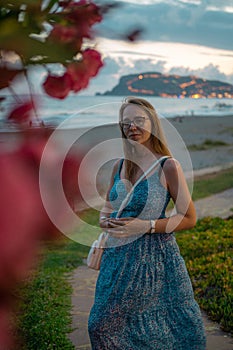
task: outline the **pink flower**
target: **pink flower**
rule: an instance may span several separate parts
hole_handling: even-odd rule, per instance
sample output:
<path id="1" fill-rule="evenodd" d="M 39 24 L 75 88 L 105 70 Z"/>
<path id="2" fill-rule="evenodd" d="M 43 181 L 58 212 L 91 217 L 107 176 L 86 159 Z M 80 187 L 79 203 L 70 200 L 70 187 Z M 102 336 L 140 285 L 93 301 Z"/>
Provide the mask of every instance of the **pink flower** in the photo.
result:
<path id="1" fill-rule="evenodd" d="M 39 203 L 39 199 L 35 184 L 36 179 L 28 166 L 26 159 L 20 156 L 16 153 L 6 154 L 0 154 L 0 165 L 2 170 L 0 175 L 1 193 L 0 228 L 0 290 L 10 290 L 18 282 L 27 275 L 35 256 L 35 244 L 38 237 L 38 231 L 42 222 L 40 212 Z"/>
<path id="2" fill-rule="evenodd" d="M 59 43 L 66 44 L 71 44 L 78 52 L 81 48 L 82 43 L 82 39 L 79 35 L 78 29 L 77 26 L 71 25 L 73 26 L 66 26 L 58 24 L 55 24 L 51 32 L 50 33 L 49 38 Z"/>
<path id="3" fill-rule="evenodd" d="M 74 26 L 70 27 L 64 26 L 59 24 L 55 24 L 51 32 L 50 33 L 50 37 L 62 42 L 63 43 L 69 43 L 73 41 L 77 34 L 77 30 Z"/>
<path id="4" fill-rule="evenodd" d="M 73 21 L 78 24 L 81 20 L 81 22 L 85 22 L 90 26 L 98 22 L 101 22 L 102 18 L 100 7 L 93 3 L 93 2 L 86 0 L 81 0 L 78 2 L 73 2 L 75 1 L 70 2 L 68 6 L 66 7 L 67 13 L 67 17 Z"/>
<path id="5" fill-rule="evenodd" d="M 67 67 L 67 73 L 70 77 L 72 81 L 72 91 L 77 92 L 87 87 L 89 82 L 90 78 L 96 76 L 99 70 L 103 65 L 103 63 L 101 59 L 100 53 L 95 50 L 91 49 L 86 49 L 83 53 L 83 57 L 82 61 L 70 63 Z"/>
<path id="6" fill-rule="evenodd" d="M 99 52 L 93 49 L 86 49 L 83 53 L 83 60 L 88 71 L 90 76 L 92 77 L 96 76 L 99 70 L 103 65 L 103 63 L 101 59 L 101 56 Z"/>
<path id="7" fill-rule="evenodd" d="M 11 311 L 13 299 L 12 298 L 12 290 L 29 275 L 32 269 L 37 262 L 39 248 L 41 245 L 41 241 L 45 239 L 60 238 L 61 234 L 51 221 L 43 205 L 39 185 L 39 179 L 40 163 L 43 152 L 49 136 L 52 131 L 42 128 L 35 129 L 23 130 L 22 134 L 25 138 L 24 144 L 17 150 L 6 152 L 2 146 L 0 154 L 0 166 L 1 170 L 0 175 L 1 194 L 0 217 L 0 330 L 0 349 L 10 349 L 12 337 L 9 332 L 12 322 Z M 64 163 L 60 156 L 59 150 L 56 145 L 51 145 L 51 148 L 46 148 L 47 155 L 45 167 L 45 180 L 49 203 L 54 210 L 57 220 L 70 224 L 70 219 L 64 214 L 65 210 L 64 205 L 56 198 L 59 198 L 59 190 L 56 185 L 58 166 L 63 166 L 62 179 L 65 193 L 70 204 L 74 204 L 80 198 L 80 194 L 78 184 L 76 180 L 80 162 L 80 157 L 67 156 Z M 12 349 L 18 348 L 13 344 Z"/>
<path id="8" fill-rule="evenodd" d="M 57 77 L 59 76 L 48 75 L 48 76 L 43 84 L 44 89 L 47 94 L 53 97 L 60 99 L 64 99 L 68 95 L 71 90 L 77 92 L 87 87 L 89 83 L 90 78 L 96 76 L 99 70 L 103 65 L 100 54 L 98 51 L 91 49 L 86 49 L 82 54 L 83 56 L 82 60 L 68 64 L 67 69 L 63 76 Z"/>
<path id="9" fill-rule="evenodd" d="M 91 28 L 95 23 L 100 22 L 101 22 L 102 18 L 102 16 L 100 12 L 100 7 L 93 3 L 85 0 L 82 0 L 78 2 L 77 3 L 73 1 L 68 4 L 65 8 L 64 14 L 66 14 L 67 19 L 73 23 L 77 25 L 78 32 L 78 36 L 83 38 L 84 37 L 91 38 Z"/>
<path id="10" fill-rule="evenodd" d="M 54 76 L 49 74 L 43 84 L 43 87 L 45 91 L 49 96 L 60 99 L 64 99 L 69 93 L 72 87 L 72 81 L 70 75 L 66 73 L 65 72 L 63 76 Z"/>
<path id="11" fill-rule="evenodd" d="M 72 91 L 77 92 L 81 90 L 86 88 L 88 85 L 90 77 L 89 74 L 90 73 L 86 70 L 86 66 L 82 63 L 84 62 L 72 62 L 74 63 L 70 63 L 67 68 L 67 75 L 68 73 L 72 81 Z"/>
<path id="12" fill-rule="evenodd" d="M 13 80 L 16 75 L 22 72 L 22 70 L 10 69 L 9 69 L 6 67 L 0 67 L 0 78 L 1 76 L 0 83 L 0 89 L 2 89 L 9 86 L 11 81 Z"/>
<path id="13" fill-rule="evenodd" d="M 12 111 L 10 113 L 7 118 L 9 120 L 13 120 L 14 122 L 21 123 L 27 121 L 31 119 L 31 112 L 33 111 L 34 107 L 34 102 L 30 101 L 27 101 L 17 107 Z"/>
<path id="14" fill-rule="evenodd" d="M 67 199 L 71 207 L 74 209 L 75 206 L 75 202 L 81 197 L 80 192 L 78 185 L 77 179 L 78 169 L 79 171 L 80 160 L 79 158 L 75 158 L 68 155 L 65 159 L 63 164 L 62 175 L 62 179 L 64 192 Z"/>

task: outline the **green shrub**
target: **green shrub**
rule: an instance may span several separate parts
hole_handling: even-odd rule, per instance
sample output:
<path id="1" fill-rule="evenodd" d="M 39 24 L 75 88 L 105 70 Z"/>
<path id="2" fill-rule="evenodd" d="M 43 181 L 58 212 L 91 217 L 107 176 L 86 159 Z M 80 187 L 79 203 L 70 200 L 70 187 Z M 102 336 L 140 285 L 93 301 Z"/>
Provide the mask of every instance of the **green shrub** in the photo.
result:
<path id="1" fill-rule="evenodd" d="M 195 296 L 199 304 L 208 314 L 212 319 L 218 322 L 225 331 L 229 331 L 233 333 L 233 218 L 226 220 L 219 218 L 205 218 L 198 221 L 195 228 L 176 235 L 182 256 L 184 257 L 193 285 Z"/>
<path id="2" fill-rule="evenodd" d="M 233 187 L 233 167 L 230 168 L 222 170 L 212 174 L 205 175 L 195 178 L 194 186 L 192 196 L 193 200 L 195 200 L 206 197 Z"/>

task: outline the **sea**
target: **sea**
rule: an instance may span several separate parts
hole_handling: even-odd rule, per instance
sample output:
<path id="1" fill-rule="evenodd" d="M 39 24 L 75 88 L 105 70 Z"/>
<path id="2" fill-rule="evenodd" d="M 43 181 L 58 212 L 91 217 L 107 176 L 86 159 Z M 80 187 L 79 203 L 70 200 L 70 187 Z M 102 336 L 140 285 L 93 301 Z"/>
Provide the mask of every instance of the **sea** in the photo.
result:
<path id="1" fill-rule="evenodd" d="M 117 96 L 86 96 L 77 94 L 68 96 L 65 100 L 54 99 L 44 95 L 39 95 L 35 97 L 37 108 L 37 113 L 39 117 L 46 124 L 55 124 L 65 129 L 85 127 L 91 127 L 109 124 L 113 124 L 118 122 L 118 111 L 125 97 Z M 188 98 L 164 98 L 143 96 L 154 106 L 161 118 L 175 118 L 183 116 L 211 117 L 216 116 L 220 117 L 229 115 L 233 115 L 233 99 L 214 99 L 202 98 L 198 99 Z M 0 108 L 0 128 L 5 131 L 9 130 L 9 124 L 5 122 L 5 117 L 8 111 L 18 104 L 13 100 L 12 96 L 5 96 L 5 99 L 1 101 Z M 21 94 L 18 98 L 23 102 L 27 97 Z"/>

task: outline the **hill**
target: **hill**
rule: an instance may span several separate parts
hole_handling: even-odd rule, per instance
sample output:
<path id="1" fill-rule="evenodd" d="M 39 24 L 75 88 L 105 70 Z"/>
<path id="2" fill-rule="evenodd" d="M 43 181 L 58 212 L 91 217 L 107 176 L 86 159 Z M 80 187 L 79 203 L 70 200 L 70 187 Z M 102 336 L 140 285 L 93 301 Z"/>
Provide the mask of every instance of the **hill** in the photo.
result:
<path id="1" fill-rule="evenodd" d="M 97 95 L 111 95 L 117 96 L 134 95 L 134 96 L 141 95 L 167 97 L 186 97 L 199 98 L 203 97 L 214 98 L 233 98 L 233 85 L 223 82 L 215 80 L 208 80 L 193 76 L 184 76 L 164 74 L 157 72 L 148 72 L 144 73 L 134 74 L 122 76 L 119 82 L 111 91 L 107 91 L 103 94 L 97 93 Z"/>

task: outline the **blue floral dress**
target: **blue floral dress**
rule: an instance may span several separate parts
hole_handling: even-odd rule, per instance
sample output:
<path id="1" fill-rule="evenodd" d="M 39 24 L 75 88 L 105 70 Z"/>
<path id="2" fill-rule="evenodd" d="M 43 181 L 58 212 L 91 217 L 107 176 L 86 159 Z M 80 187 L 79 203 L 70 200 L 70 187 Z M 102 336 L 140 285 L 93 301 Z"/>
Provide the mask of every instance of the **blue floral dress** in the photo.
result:
<path id="1" fill-rule="evenodd" d="M 110 242 L 110 248 L 105 249 L 102 259 L 101 267 L 96 286 L 95 301 L 90 313 L 88 324 L 89 334 L 93 350 L 112 350 L 116 349 L 127 350 L 202 350 L 206 349 L 206 342 L 204 328 L 199 307 L 194 298 L 191 282 L 183 259 L 180 253 L 174 234 L 143 234 L 139 238 L 127 242 L 122 242 L 118 245 Z M 165 210 L 170 199 L 170 194 L 161 184 L 158 169 L 149 178 L 142 181 L 137 185 L 127 205 L 123 211 L 120 217 L 138 217 L 143 219 L 160 218 L 165 217 Z M 117 173 L 114 179 L 114 184 L 110 192 L 110 199 L 115 210 L 112 214 L 114 218 L 127 191 L 120 177 L 121 162 Z"/>

